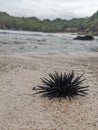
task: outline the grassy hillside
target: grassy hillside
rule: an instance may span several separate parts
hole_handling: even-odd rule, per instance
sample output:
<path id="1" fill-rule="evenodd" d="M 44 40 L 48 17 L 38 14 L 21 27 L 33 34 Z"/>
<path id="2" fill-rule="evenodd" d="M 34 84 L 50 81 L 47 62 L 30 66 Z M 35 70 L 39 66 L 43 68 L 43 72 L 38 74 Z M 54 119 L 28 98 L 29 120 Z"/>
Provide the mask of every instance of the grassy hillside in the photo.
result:
<path id="1" fill-rule="evenodd" d="M 5 12 L 0 12 L 0 29 L 4 29 L 19 30 L 25 30 L 34 31 L 51 32 L 73 32 L 84 33 L 82 34 L 87 33 L 85 34 L 89 33 L 94 35 L 98 35 L 98 11 L 91 16 L 92 17 L 82 18 L 76 18 L 69 20 L 64 20 L 63 18 L 63 20 L 59 18 L 56 19 L 51 21 L 52 20 L 46 19 L 42 21 L 35 17 L 23 18 L 25 17 L 17 17 L 11 16 Z"/>

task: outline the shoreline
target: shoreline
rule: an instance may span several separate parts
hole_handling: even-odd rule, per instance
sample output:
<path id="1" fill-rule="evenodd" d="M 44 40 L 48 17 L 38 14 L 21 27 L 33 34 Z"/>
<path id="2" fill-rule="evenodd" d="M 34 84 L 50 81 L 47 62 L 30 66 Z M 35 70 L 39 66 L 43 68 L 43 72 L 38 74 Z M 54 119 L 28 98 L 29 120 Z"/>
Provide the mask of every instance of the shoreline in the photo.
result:
<path id="1" fill-rule="evenodd" d="M 64 32 L 63 31 L 61 32 L 58 31 L 58 32 L 53 31 L 55 32 L 50 31 L 52 32 L 44 31 L 34 31 L 26 30 L 22 30 L 8 29 L 4 29 L 0 28 L 1 31 L 6 31 L 4 32 L 9 31 L 14 31 L 18 32 L 16 31 L 23 32 L 28 32 L 35 33 L 33 32 L 40 33 L 50 33 L 51 34 L 52 33 L 57 34 L 55 33 L 67 34 L 80 35 L 85 35 L 98 36 L 98 32 L 84 32 L 86 31 L 80 32 L 75 31 L 77 32 L 66 32 L 68 31 Z"/>

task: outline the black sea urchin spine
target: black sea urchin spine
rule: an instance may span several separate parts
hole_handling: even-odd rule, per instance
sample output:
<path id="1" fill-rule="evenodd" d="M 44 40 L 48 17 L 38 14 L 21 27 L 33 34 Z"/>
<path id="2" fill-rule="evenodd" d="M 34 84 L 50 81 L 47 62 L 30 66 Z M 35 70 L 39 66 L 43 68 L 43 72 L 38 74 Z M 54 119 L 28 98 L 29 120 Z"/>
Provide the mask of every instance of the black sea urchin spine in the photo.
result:
<path id="1" fill-rule="evenodd" d="M 81 78 L 83 75 L 83 74 L 79 76 L 75 77 L 74 71 L 71 71 L 73 72 L 66 74 L 68 73 L 60 73 L 56 72 L 53 74 L 50 73 L 49 75 L 49 79 L 45 78 L 43 78 L 41 79 L 43 84 L 37 87 L 37 88 L 35 89 L 39 91 L 34 94 L 38 94 L 42 93 L 42 97 L 43 96 L 50 98 L 50 99 L 56 97 L 54 98 L 59 98 L 61 101 L 61 98 L 69 98 L 70 101 L 73 97 L 74 98 L 79 95 L 81 96 L 85 96 L 87 94 L 88 86 L 82 86 L 82 84 L 85 79 L 81 79 Z"/>

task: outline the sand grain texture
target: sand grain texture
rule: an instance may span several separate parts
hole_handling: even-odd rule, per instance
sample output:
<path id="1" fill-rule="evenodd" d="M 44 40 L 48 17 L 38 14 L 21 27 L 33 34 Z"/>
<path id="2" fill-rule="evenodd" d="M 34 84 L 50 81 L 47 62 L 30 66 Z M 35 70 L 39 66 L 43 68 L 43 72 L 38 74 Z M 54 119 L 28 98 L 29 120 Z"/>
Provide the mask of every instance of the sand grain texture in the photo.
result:
<path id="1" fill-rule="evenodd" d="M 32 54 L 30 55 L 0 55 L 0 130 L 98 130 L 98 55 L 82 55 L 76 56 L 76 55 L 54 54 Z M 34 89 L 32 92 L 32 88 L 37 86 L 37 85 L 41 84 L 41 82 L 40 78 L 43 77 L 48 77 L 48 73 L 56 71 L 61 72 L 71 72 L 71 69 L 75 71 L 77 75 L 82 73 L 85 72 L 85 76 L 86 80 L 84 84 L 89 85 L 89 94 L 85 97 L 80 97 L 76 100 L 71 101 L 63 99 L 60 103 L 57 99 L 48 100 L 47 98 L 43 98 L 37 95 L 32 96 L 32 93 L 34 93 Z"/>

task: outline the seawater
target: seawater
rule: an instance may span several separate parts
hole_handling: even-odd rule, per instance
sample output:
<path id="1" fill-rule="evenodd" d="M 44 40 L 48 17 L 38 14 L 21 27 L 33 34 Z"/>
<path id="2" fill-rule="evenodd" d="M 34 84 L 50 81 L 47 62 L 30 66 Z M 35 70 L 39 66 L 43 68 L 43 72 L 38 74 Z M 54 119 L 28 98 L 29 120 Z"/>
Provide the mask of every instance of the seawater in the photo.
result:
<path id="1" fill-rule="evenodd" d="M 88 41 L 83 41 L 73 40 L 73 38 L 77 36 L 77 34 L 65 33 L 45 33 L 39 32 L 21 31 L 14 31 L 4 30 L 0 30 L 0 54 L 7 54 L 20 53 L 24 54 L 25 53 L 32 53 L 36 52 L 47 53 L 58 52 L 65 53 L 67 54 L 72 52 L 73 53 L 89 53 L 93 52 L 94 53 L 98 53 L 98 36 L 94 37 L 95 39 L 96 40 Z"/>

